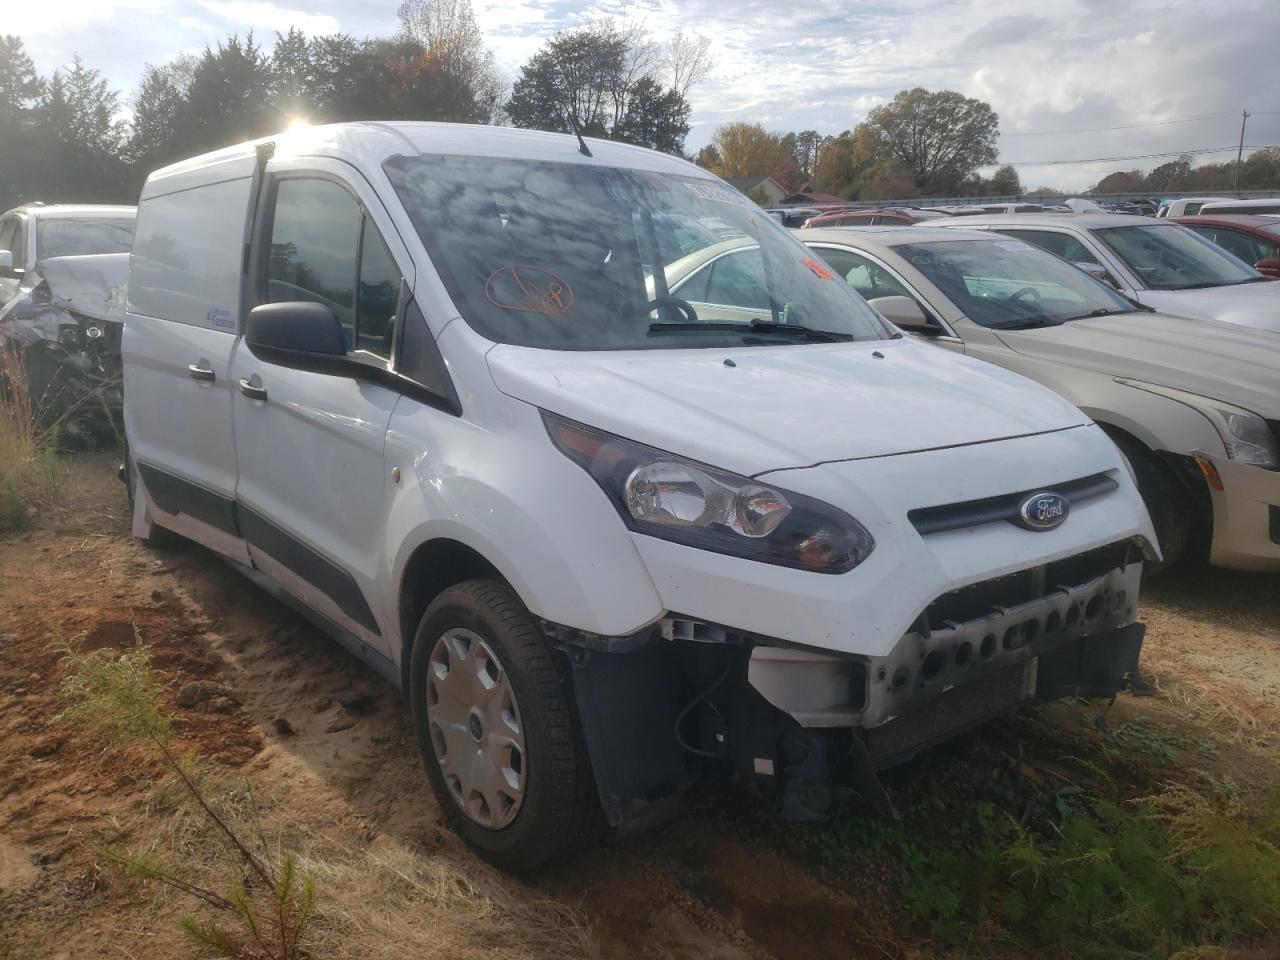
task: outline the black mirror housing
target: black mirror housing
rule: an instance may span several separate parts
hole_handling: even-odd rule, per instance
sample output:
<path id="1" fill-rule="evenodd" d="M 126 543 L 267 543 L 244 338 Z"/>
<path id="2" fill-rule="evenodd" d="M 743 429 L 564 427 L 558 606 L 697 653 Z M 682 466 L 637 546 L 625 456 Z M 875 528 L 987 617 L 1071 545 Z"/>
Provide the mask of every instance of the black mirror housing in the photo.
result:
<path id="1" fill-rule="evenodd" d="M 255 351 L 282 352 L 320 357 L 341 357 L 346 355 L 345 333 L 341 325 L 330 309 L 322 304 L 311 302 L 297 301 L 265 304 L 252 309 L 248 316 L 245 334 L 246 344 Z"/>

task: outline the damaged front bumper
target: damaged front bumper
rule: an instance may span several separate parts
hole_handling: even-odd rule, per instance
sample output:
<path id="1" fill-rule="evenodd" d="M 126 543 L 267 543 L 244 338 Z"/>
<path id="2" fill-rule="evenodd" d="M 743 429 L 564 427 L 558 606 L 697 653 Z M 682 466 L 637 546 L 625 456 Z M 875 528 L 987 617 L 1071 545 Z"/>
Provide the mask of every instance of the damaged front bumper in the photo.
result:
<path id="1" fill-rule="evenodd" d="M 569 655 L 579 710 L 605 813 L 616 827 L 643 825 L 668 814 L 681 792 L 701 774 L 717 769 L 756 781 L 779 795 L 784 816 L 814 818 L 825 810 L 839 783 L 851 787 L 884 814 L 894 811 L 876 772 L 907 761 L 923 750 L 961 734 L 1018 705 L 1069 696 L 1106 697 L 1141 683 L 1138 671 L 1144 627 L 1134 619 L 1143 557 L 1137 544 L 1125 541 L 952 591 L 932 601 L 905 635 L 883 656 L 832 653 L 671 615 L 630 637 L 600 637 L 542 622 L 550 640 Z"/>
<path id="2" fill-rule="evenodd" d="M 950 619 L 934 624 L 926 613 L 886 656 L 869 657 L 832 656 L 796 647 L 759 645 L 752 652 L 748 676 L 753 686 L 772 704 L 790 715 L 803 727 L 844 727 L 877 728 L 906 716 L 960 685 L 982 685 L 983 680 L 1086 637 L 1096 638 L 1133 623 L 1142 563 L 1138 559 L 1077 583 L 1044 584 L 1032 598 L 1008 606 L 994 604 L 990 612 L 961 621 Z M 942 601 L 929 609 L 945 608 Z"/>
<path id="3" fill-rule="evenodd" d="M 121 348 L 124 311 L 124 284 L 127 273 L 127 255 L 104 255 L 50 259 L 37 264 L 36 285 L 23 291 L 0 312 L 0 342 L 25 353 L 26 386 L 33 414 L 40 423 L 74 433 L 119 423 L 122 405 Z"/>

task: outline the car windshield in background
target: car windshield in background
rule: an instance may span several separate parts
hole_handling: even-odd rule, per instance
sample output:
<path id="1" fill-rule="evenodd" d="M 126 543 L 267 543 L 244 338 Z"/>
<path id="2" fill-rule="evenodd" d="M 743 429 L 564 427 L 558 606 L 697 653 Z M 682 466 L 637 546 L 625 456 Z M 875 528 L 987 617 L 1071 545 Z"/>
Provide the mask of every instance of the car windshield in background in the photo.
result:
<path id="1" fill-rule="evenodd" d="M 1148 289 L 1165 290 L 1194 289 L 1246 283 L 1264 279 L 1256 270 L 1186 228 L 1169 225 L 1102 227 L 1091 232 L 1128 266 Z"/>
<path id="2" fill-rule="evenodd" d="M 37 258 L 42 259 L 71 256 L 122 253 L 131 251 L 134 229 L 134 221 L 130 219 L 103 219 L 81 220 L 57 218 L 39 219 L 37 226 Z"/>
<path id="3" fill-rule="evenodd" d="M 485 336 L 496 341 L 534 347 L 573 350 L 652 349 L 883 339 L 893 335 L 883 321 L 804 247 L 751 202 L 724 185 L 709 180 L 582 164 L 450 156 L 392 158 L 385 166 L 392 183 L 464 318 Z M 721 257 L 726 247 L 749 246 L 717 275 L 714 265 L 697 293 L 671 290 L 670 265 Z"/>
<path id="4" fill-rule="evenodd" d="M 1056 325 L 1076 319 L 1136 312 L 1132 303 L 1070 264 L 1025 242 L 1010 239 L 943 241 L 895 246 L 895 252 L 922 273 L 974 322 L 993 329 L 1020 329 Z"/>

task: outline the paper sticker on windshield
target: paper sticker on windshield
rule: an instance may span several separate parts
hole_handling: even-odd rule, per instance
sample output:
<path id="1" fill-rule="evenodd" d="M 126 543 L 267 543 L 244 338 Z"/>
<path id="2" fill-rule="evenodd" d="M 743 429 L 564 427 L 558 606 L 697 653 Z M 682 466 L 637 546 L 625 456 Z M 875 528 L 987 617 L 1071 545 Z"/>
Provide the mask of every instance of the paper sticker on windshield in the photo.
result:
<path id="1" fill-rule="evenodd" d="M 830 280 L 834 279 L 834 275 L 821 261 L 814 259 L 806 259 L 802 262 L 817 276 L 823 280 Z"/>
<path id="2" fill-rule="evenodd" d="M 485 293 L 489 302 L 503 309 L 554 316 L 562 314 L 571 307 L 574 297 L 573 291 L 569 284 L 548 271 L 536 267 L 513 264 L 499 269 L 491 274 L 486 282 Z"/>
<path id="3" fill-rule="evenodd" d="M 684 185 L 696 196 L 705 200 L 742 206 L 754 206 L 753 201 L 729 187 L 724 187 L 711 183 L 693 183 L 685 181 Z"/>

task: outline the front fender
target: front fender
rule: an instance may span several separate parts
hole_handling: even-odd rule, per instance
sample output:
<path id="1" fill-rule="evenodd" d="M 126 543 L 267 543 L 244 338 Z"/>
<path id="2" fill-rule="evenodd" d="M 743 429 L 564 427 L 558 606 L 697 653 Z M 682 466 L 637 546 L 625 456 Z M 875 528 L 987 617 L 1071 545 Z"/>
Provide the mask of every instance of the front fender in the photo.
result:
<path id="1" fill-rule="evenodd" d="M 610 636 L 629 634 L 656 620 L 664 612 L 659 596 L 628 531 L 607 498 L 590 477 L 553 447 L 536 409 L 518 401 L 494 398 L 508 409 L 495 430 L 404 400 L 393 413 L 385 449 L 389 466 L 399 466 L 402 478 L 390 506 L 388 529 L 397 533 L 388 543 L 389 584 L 400 585 L 408 560 L 421 544 L 440 538 L 452 539 L 476 551 L 494 566 L 536 616 L 584 631 Z M 393 595 L 385 598 L 390 611 L 399 598 Z"/>

